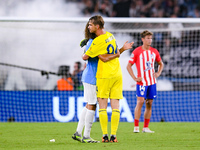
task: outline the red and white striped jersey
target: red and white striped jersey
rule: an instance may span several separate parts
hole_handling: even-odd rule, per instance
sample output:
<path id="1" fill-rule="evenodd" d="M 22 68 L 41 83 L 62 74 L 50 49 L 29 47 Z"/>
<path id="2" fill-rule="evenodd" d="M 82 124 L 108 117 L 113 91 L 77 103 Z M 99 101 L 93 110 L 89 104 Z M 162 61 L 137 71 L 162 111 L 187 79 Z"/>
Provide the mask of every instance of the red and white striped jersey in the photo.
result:
<path id="1" fill-rule="evenodd" d="M 137 72 L 137 77 L 142 77 L 142 82 L 138 82 L 136 83 L 143 86 L 147 86 L 152 85 L 156 83 L 156 79 L 153 75 L 155 71 L 154 70 L 154 65 L 155 61 L 157 62 L 161 61 L 161 58 L 159 53 L 157 49 L 150 47 L 149 50 L 143 50 L 141 45 L 140 47 L 138 47 L 133 51 L 129 60 L 129 63 L 134 64 L 136 64 Z"/>

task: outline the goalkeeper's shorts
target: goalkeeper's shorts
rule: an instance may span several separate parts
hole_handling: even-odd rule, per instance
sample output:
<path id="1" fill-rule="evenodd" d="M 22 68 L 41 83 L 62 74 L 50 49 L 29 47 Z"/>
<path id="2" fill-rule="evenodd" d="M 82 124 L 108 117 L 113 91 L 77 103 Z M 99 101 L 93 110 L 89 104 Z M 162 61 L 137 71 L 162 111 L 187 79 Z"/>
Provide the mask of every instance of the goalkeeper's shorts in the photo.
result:
<path id="1" fill-rule="evenodd" d="M 123 99 L 122 88 L 123 88 L 122 77 L 123 76 L 117 76 L 119 77 L 109 78 L 97 78 L 97 97 L 102 98 L 119 99 Z"/>

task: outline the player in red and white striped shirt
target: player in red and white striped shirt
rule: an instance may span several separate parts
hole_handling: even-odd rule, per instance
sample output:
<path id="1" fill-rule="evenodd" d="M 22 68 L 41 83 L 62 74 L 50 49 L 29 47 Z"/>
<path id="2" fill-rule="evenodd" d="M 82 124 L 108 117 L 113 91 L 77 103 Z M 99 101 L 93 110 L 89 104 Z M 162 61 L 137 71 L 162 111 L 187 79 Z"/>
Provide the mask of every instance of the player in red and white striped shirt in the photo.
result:
<path id="1" fill-rule="evenodd" d="M 141 33 L 141 37 L 143 44 L 142 46 L 136 48 L 132 53 L 127 66 L 127 69 L 132 78 L 137 82 L 136 89 L 137 100 L 137 104 L 135 108 L 134 130 L 135 133 L 139 132 L 139 121 L 141 114 L 141 110 L 145 100 L 146 100 L 146 106 L 144 114 L 144 123 L 143 132 L 151 133 L 155 133 L 148 128 L 151 116 L 153 99 L 155 99 L 157 95 L 156 94 L 156 80 L 160 75 L 162 71 L 164 66 L 161 58 L 159 53 L 156 49 L 151 47 L 153 33 L 148 31 L 149 30 L 146 30 Z M 134 75 L 132 68 L 131 68 L 133 64 L 135 64 L 137 69 L 137 76 Z M 157 62 L 159 66 L 158 65 L 158 70 L 156 73 L 154 69 L 154 63 Z"/>

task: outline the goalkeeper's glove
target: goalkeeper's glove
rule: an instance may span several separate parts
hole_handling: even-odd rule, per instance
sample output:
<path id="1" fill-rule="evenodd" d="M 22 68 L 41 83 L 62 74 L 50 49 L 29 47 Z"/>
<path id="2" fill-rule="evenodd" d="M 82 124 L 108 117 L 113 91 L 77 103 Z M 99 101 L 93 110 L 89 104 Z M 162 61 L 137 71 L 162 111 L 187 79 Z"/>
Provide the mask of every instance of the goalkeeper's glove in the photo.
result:
<path id="1" fill-rule="evenodd" d="M 89 39 L 85 39 L 80 42 L 80 46 L 81 48 L 86 45 Z"/>

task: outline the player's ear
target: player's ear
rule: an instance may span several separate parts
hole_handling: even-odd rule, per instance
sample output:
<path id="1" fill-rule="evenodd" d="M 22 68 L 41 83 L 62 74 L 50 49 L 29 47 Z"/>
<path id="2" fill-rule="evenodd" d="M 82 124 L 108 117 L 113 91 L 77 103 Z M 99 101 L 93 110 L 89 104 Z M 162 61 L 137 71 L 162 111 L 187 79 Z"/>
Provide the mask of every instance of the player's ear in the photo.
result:
<path id="1" fill-rule="evenodd" d="M 100 26 L 97 24 L 96 27 L 98 30 Z"/>

